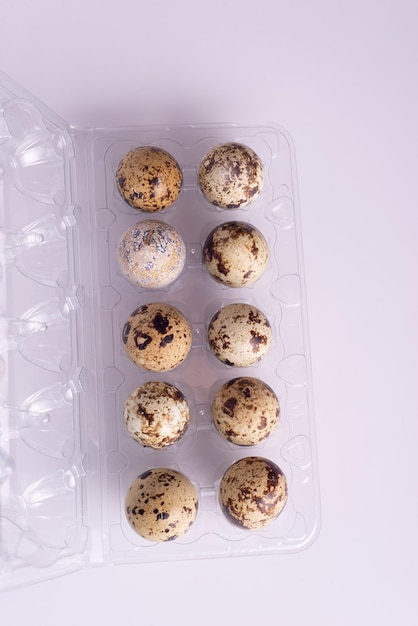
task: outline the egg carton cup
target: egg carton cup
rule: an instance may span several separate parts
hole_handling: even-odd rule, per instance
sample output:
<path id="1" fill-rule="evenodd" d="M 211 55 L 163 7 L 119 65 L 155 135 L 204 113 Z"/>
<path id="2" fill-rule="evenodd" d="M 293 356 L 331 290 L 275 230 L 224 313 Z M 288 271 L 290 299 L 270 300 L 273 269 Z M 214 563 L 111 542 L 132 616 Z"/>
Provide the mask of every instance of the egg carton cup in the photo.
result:
<path id="1" fill-rule="evenodd" d="M 94 565 L 297 552 L 311 544 L 319 531 L 319 503 L 308 333 L 294 149 L 287 132 L 274 124 L 232 124 L 96 129 L 73 128 L 5 75 L 0 77 L 0 590 L 14 588 Z M 186 534 L 174 541 L 153 544 L 134 533 L 125 516 L 124 497 L 133 478 L 155 466 L 180 470 L 195 486 L 200 500 L 196 520 Z M 285 508 L 275 521 L 258 532 L 233 526 L 223 515 L 218 498 L 221 476 L 234 461 L 247 456 L 262 456 L 276 463 L 286 475 L 289 496 Z M 140 369 L 126 356 L 121 333 L 126 319 L 138 306 L 152 302 L 168 302 L 181 310 L 192 326 L 192 349 L 183 363 L 170 372 L 153 373 Z M 163 290 L 144 290 L 132 284 L 121 274 L 116 257 L 117 242 L 128 226 L 151 217 L 174 226 L 186 243 L 186 264 L 179 278 Z M 223 439 L 211 422 L 211 402 L 222 383 L 239 376 L 262 378 L 279 396 L 281 423 L 270 437 L 256 446 L 239 447 Z M 232 140 L 253 148 L 265 165 L 265 186 L 258 198 L 244 208 L 222 210 L 209 203 L 198 188 L 197 177 L 198 164 L 210 148 Z M 129 436 L 123 420 L 124 403 L 134 388 L 150 380 L 163 380 L 180 388 L 189 403 L 191 419 L 187 431 L 177 443 L 158 451 L 143 447 Z M 230 288 L 215 281 L 201 264 L 205 238 L 216 225 L 237 219 L 256 226 L 267 239 L 271 259 L 262 277 L 250 287 Z M 162 212 L 151 214 L 135 210 L 122 200 L 114 180 L 120 159 L 141 144 L 161 147 L 175 157 L 183 172 L 183 189 L 174 204 Z M 210 351 L 207 340 L 208 323 L 219 308 L 233 302 L 252 303 L 267 315 L 273 330 L 273 345 L 265 358 L 250 368 L 224 366 Z"/>

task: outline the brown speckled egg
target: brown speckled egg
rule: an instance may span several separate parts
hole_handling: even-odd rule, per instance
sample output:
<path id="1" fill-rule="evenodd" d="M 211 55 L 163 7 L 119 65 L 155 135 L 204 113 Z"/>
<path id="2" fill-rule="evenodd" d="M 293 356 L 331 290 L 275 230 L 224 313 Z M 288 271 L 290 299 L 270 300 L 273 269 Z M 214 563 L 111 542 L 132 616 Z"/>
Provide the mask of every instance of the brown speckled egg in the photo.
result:
<path id="1" fill-rule="evenodd" d="M 219 490 L 219 498 L 222 510 L 228 520 L 235 525 L 251 530 L 261 529 L 274 521 L 282 511 L 287 501 L 287 482 L 285 476 L 279 467 L 268 459 L 252 456 L 237 461 L 230 466 L 222 477 Z"/>
<path id="2" fill-rule="evenodd" d="M 278 399 L 273 390 L 265 383 L 259 379 L 251 377 L 240 377 L 228 381 L 218 389 L 212 405 L 212 420 L 219 433 L 229 441 L 237 445 L 245 446 L 256 445 L 271 435 L 279 423 L 280 413 L 280 407 Z"/>
<path id="3" fill-rule="evenodd" d="M 143 473 L 133 481 L 127 493 L 125 501 L 125 508 L 127 519 L 134 530 L 142 537 L 153 542 L 160 542 L 174 540 L 186 533 L 196 518 L 198 507 L 198 495 L 191 481 L 178 471 L 166 468 L 154 468 Z"/>
<path id="4" fill-rule="evenodd" d="M 181 190 L 183 176 L 179 164 L 168 152 L 158 147 L 144 146 L 132 150 L 120 161 L 116 175 L 116 182 L 118 190 L 125 201 L 134 208 L 149 212 L 161 211 L 171 205 L 177 198 Z"/>
<path id="5" fill-rule="evenodd" d="M 264 184 L 264 170 L 263 163 L 255 152 L 247 146 L 239 143 L 230 142 L 213 147 L 203 158 L 198 169 L 198 176 L 200 188 L 205 197 L 213 204 L 224 209 L 230 209 L 244 207 L 256 199 L 261 192 Z"/>
<path id="6" fill-rule="evenodd" d="M 219 360 L 229 366 L 246 367 L 254 364 L 261 360 L 268 352 L 272 343 L 272 330 L 268 319 L 259 309 L 254 306 L 244 303 L 234 303 L 221 308 L 211 319 L 208 330 L 208 342 L 212 351 Z"/>
<path id="7" fill-rule="evenodd" d="M 263 273 L 267 265 L 269 257 L 268 245 L 263 235 L 256 227 L 241 221 L 231 221 L 222 224 L 213 229 L 206 239 L 203 250 L 203 258 L 205 266 L 209 272 L 217 281 L 232 287 L 241 287 L 254 283 Z"/>
<path id="8" fill-rule="evenodd" d="M 175 307 L 166 303 L 150 303 L 139 307 L 133 312 L 124 325 L 122 336 L 127 355 L 139 366 L 149 371 L 158 372 L 169 371 L 181 364 L 187 356 L 191 348 L 192 342 L 192 335 L 190 325 L 183 314 Z"/>
<path id="9" fill-rule="evenodd" d="M 181 274 L 185 263 L 186 253 L 186 247 L 182 238 L 172 226 L 157 220 L 144 220 L 133 225 L 125 231 L 118 243 L 117 254 L 119 266 L 123 274 L 132 282 L 140 287 L 152 289 L 167 287 Z"/>
<path id="10" fill-rule="evenodd" d="M 160 381 L 150 381 L 137 388 L 127 399 L 124 410 L 124 419 L 129 434 L 139 443 L 146 447 L 161 449 L 174 443 L 180 439 L 186 430 L 189 423 L 190 414 L 188 404 L 184 395 L 176 386 Z"/>

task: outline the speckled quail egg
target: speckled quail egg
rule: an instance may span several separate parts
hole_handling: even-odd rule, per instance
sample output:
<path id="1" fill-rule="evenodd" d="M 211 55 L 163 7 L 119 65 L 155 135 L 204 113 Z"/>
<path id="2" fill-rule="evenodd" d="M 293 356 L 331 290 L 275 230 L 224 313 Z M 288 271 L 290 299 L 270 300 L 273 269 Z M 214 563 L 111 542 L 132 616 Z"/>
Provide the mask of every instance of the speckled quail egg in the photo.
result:
<path id="1" fill-rule="evenodd" d="M 117 255 L 119 266 L 123 274 L 132 282 L 140 287 L 153 289 L 166 287 L 178 278 L 184 267 L 186 255 L 186 247 L 182 238 L 173 227 L 161 221 L 155 220 L 144 220 L 133 225 L 126 230 L 118 242 Z"/>
<path id="2" fill-rule="evenodd" d="M 174 540 L 186 533 L 195 520 L 198 509 L 198 494 L 190 480 L 177 470 L 166 468 L 154 468 L 144 472 L 133 481 L 128 490 L 125 501 L 125 508 L 127 519 L 134 530 L 142 537 L 153 542 L 161 542 Z"/>
<path id="3" fill-rule="evenodd" d="M 158 147 L 144 146 L 133 149 L 120 161 L 116 174 L 116 181 L 117 187 L 123 199 L 134 208 L 149 212 L 161 211 L 171 205 L 177 198 L 181 190 L 183 178 L 181 169 L 175 158 L 166 151 Z"/>
<path id="4" fill-rule="evenodd" d="M 215 146 L 203 158 L 198 169 L 198 177 L 200 188 L 205 197 L 213 204 L 224 209 L 230 209 L 244 207 L 254 201 L 261 192 L 264 184 L 264 169 L 262 161 L 252 149 L 245 145 L 233 141 Z"/>
<path id="5" fill-rule="evenodd" d="M 241 459 L 232 464 L 224 474 L 221 480 L 219 490 L 219 499 L 222 510 L 228 520 L 235 525 L 251 530 L 260 529 L 272 523 L 282 511 L 287 501 L 288 493 L 286 477 L 280 468 L 273 461 L 259 457 L 253 456 Z"/>
<path id="6" fill-rule="evenodd" d="M 272 344 L 272 329 L 269 321 L 263 312 L 256 307 L 246 303 L 232 303 L 220 309 L 211 319 L 208 330 L 208 340 L 210 349 L 219 360 L 229 366 L 246 367 L 254 364 L 261 360 L 268 352 Z"/>
<path id="7" fill-rule="evenodd" d="M 268 245 L 263 235 L 256 227 L 241 221 L 232 221 L 221 224 L 212 230 L 206 239 L 203 250 L 203 259 L 205 267 L 216 280 L 231 287 L 241 287 L 254 283 L 265 271 L 269 257 Z"/>
<path id="8" fill-rule="evenodd" d="M 230 380 L 223 384 L 217 392 L 212 403 L 212 420 L 219 433 L 227 440 L 237 445 L 246 446 L 256 445 L 271 435 L 279 423 L 280 413 L 280 407 L 278 399 L 271 387 L 261 380 L 253 377 L 239 377 Z"/>
<path id="9" fill-rule="evenodd" d="M 160 449 L 173 444 L 181 438 L 187 429 L 190 417 L 189 406 L 183 393 L 174 385 L 161 381 L 149 381 L 140 386 L 131 393 L 126 401 L 124 409 L 124 418 L 127 429 L 132 438 L 144 446 L 156 449 Z"/>
<path id="10" fill-rule="evenodd" d="M 170 371 L 182 363 L 189 353 L 192 343 L 192 336 L 190 324 L 182 313 L 175 307 L 166 303 L 150 303 L 138 307 L 130 316 L 124 325 L 122 335 L 123 341 L 127 355 L 137 365 L 149 371 L 157 372 Z"/>

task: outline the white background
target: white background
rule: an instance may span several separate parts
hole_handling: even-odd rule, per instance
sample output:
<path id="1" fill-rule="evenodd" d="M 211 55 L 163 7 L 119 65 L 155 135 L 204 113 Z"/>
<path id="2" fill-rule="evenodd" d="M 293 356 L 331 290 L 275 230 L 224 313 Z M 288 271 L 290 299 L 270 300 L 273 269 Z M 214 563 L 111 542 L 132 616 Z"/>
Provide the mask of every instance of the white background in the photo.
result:
<path id="1" fill-rule="evenodd" d="M 2 0 L 0 22 L 0 68 L 72 124 L 99 127 L 169 122 L 274 121 L 285 127 L 296 144 L 310 329 L 323 528 L 316 542 L 301 554 L 97 568 L 0 595 L 1 624 L 61 625 L 134 623 L 144 625 L 249 625 L 267 623 L 289 626 L 415 626 L 418 622 L 418 361 L 418 299 L 417 286 L 418 252 L 418 2 L 414 0 L 246 0 L 176 1 Z"/>

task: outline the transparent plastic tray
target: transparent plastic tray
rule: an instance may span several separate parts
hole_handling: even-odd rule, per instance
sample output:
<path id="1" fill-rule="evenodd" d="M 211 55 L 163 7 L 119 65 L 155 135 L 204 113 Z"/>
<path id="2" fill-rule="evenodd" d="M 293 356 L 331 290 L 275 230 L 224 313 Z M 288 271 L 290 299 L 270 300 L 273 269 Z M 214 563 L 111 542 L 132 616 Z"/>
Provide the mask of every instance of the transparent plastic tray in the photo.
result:
<path id="1" fill-rule="evenodd" d="M 233 124 L 101 129 L 81 129 L 69 125 L 5 76 L 0 79 L 0 589 L 8 589 L 94 565 L 301 551 L 312 542 L 320 528 L 308 335 L 293 142 L 282 128 L 272 124 Z M 121 274 L 116 263 L 116 245 L 122 233 L 133 223 L 151 216 L 130 208 L 121 198 L 114 182 L 119 161 L 132 147 L 152 144 L 166 149 L 180 163 L 184 178 L 181 194 L 171 207 L 151 217 L 172 224 L 184 238 L 187 250 L 186 266 L 180 277 L 166 289 L 149 291 L 132 286 Z M 151 543 L 133 532 L 124 515 L 124 498 L 130 482 L 144 470 L 164 466 L 180 470 L 195 484 L 200 498 L 197 519 L 185 536 L 171 542 Z M 288 480 L 289 498 L 284 510 L 274 523 L 257 532 L 236 528 L 225 519 L 218 501 L 218 486 L 223 473 L 235 460 L 250 455 L 265 456 L 279 465 Z M 157 375 L 140 370 L 126 355 L 120 338 L 125 320 L 140 304 L 165 301 L 178 307 L 192 324 L 193 344 L 188 358 L 175 370 Z M 211 423 L 210 406 L 215 392 L 223 382 L 240 375 L 260 377 L 275 390 L 281 404 L 281 422 L 271 437 L 255 447 L 237 447 L 222 438 Z M 197 185 L 197 168 L 204 154 L 214 145 L 234 140 L 252 147 L 265 164 L 266 187 L 255 201 L 243 209 L 219 210 L 204 198 Z M 141 446 L 128 435 L 122 415 L 126 398 L 140 383 L 154 379 L 173 383 L 185 394 L 191 409 L 191 423 L 183 438 L 171 447 L 156 451 Z M 246 221 L 260 229 L 269 244 L 270 260 L 266 272 L 253 286 L 238 289 L 223 286 L 212 279 L 201 263 L 203 243 L 213 226 L 234 219 Z M 206 337 L 208 323 L 217 309 L 230 302 L 249 302 L 265 312 L 273 328 L 273 347 L 264 359 L 250 368 L 232 368 L 219 362 L 208 348 Z"/>

